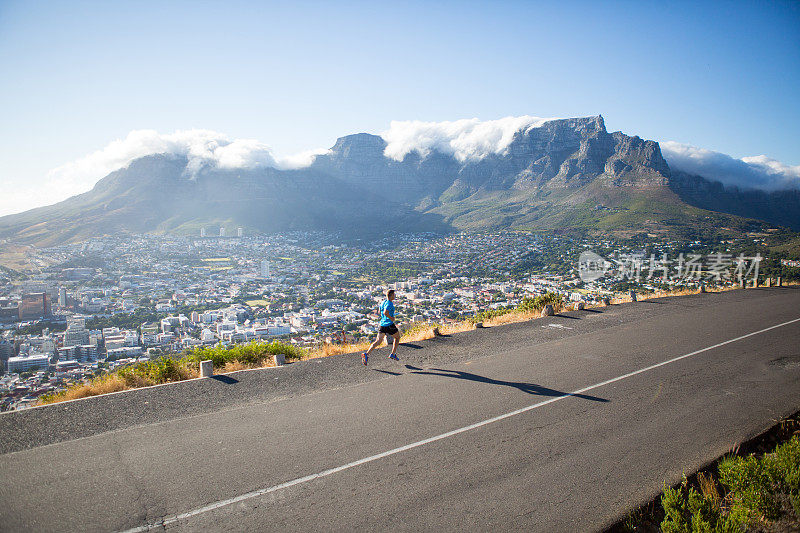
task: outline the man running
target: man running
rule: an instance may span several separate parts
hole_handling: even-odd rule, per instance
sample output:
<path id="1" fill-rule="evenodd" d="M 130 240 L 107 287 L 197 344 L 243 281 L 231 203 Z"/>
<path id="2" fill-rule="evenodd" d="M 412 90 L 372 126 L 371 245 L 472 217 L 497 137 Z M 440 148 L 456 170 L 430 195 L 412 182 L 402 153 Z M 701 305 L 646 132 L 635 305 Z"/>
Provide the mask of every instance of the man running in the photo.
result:
<path id="1" fill-rule="evenodd" d="M 381 319 L 379 325 L 379 330 L 377 338 L 368 349 L 368 350 L 362 353 L 362 363 L 367 366 L 368 357 L 372 350 L 379 346 L 383 340 L 385 336 L 391 336 L 393 339 L 392 349 L 389 358 L 399 362 L 396 352 L 400 338 L 400 333 L 396 325 L 394 306 L 392 302 L 395 297 L 395 290 L 388 290 L 386 294 L 386 299 L 379 305 L 379 312 Z"/>

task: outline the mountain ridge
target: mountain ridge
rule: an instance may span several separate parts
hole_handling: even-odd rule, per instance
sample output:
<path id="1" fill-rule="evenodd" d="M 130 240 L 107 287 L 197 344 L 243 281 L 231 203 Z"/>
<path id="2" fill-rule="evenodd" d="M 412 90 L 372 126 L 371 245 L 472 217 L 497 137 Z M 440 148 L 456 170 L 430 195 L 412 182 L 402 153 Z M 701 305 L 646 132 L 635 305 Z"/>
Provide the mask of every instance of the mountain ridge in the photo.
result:
<path id="1" fill-rule="evenodd" d="M 256 232 L 329 229 L 357 238 L 372 238 L 388 230 L 441 232 L 496 229 L 571 230 L 605 232 L 692 233 L 699 225 L 741 231 L 772 223 L 800 229 L 800 192 L 762 193 L 732 189 L 706 179 L 671 170 L 657 142 L 606 130 L 602 115 L 591 117 L 556 119 L 516 130 L 507 145 L 457 147 L 446 153 L 447 146 L 408 149 L 398 158 L 387 156 L 387 139 L 363 132 L 338 138 L 333 147 L 302 168 L 222 168 L 212 165 L 191 165 L 186 155 L 156 154 L 141 157 L 100 179 L 92 190 L 52 205 L 0 218 L 0 237 L 45 246 L 85 239 L 97 234 L 156 232 L 192 233 L 208 225 L 241 226 Z M 776 210 L 770 200 L 778 197 L 787 204 Z"/>

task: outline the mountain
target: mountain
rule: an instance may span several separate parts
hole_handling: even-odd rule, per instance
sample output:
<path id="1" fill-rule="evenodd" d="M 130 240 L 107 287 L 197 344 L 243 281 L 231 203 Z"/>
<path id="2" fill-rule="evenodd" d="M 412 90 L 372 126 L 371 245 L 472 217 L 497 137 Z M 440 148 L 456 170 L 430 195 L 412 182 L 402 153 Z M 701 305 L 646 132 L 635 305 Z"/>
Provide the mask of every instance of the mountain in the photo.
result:
<path id="1" fill-rule="evenodd" d="M 765 191 L 726 186 L 719 182 L 706 179 L 700 176 L 673 170 L 671 174 L 670 187 L 681 199 L 689 204 L 708 210 L 723 212 L 750 218 L 763 220 L 800 231 L 800 190 L 792 189 Z"/>
<path id="2" fill-rule="evenodd" d="M 606 130 L 602 116 L 553 120 L 511 131 L 507 145 L 489 149 L 478 143 L 460 151 L 435 143 L 425 149 L 411 148 L 398 156 L 381 136 L 362 133 L 341 137 L 327 153 L 316 156 L 308 167 L 281 170 L 268 166 L 228 169 L 212 164 L 197 165 L 185 155 L 154 154 L 136 159 L 98 181 L 92 190 L 54 205 L 0 218 L 0 237 L 43 246 L 82 240 L 94 235 L 127 232 L 172 232 L 197 234 L 201 226 L 222 225 L 263 232 L 324 229 L 339 231 L 345 236 L 369 238 L 388 232 L 518 229 L 549 230 L 583 230 L 627 235 L 641 232 L 687 236 L 723 231 L 740 232 L 767 225 L 752 218 L 800 229 L 800 195 L 796 190 L 771 193 L 725 188 L 722 184 L 669 169 L 657 142 Z"/>
<path id="3" fill-rule="evenodd" d="M 352 233 L 356 227 L 360 236 L 369 237 L 380 233 L 378 218 L 383 205 L 393 213 L 393 223 L 413 231 L 449 231 L 441 216 L 416 212 L 408 206 L 395 202 L 387 202 L 382 198 L 354 187 L 340 180 L 311 171 L 283 171 L 270 168 L 226 170 L 204 169 L 192 176 L 187 175 L 188 158 L 166 154 L 157 154 L 136 159 L 126 168 L 113 172 L 98 182 L 92 190 L 54 205 L 0 218 L 0 236 L 41 246 L 84 240 L 97 235 L 122 233 L 167 232 L 199 234 L 201 226 L 224 225 L 230 230 L 240 226 L 264 232 L 322 229 Z"/>

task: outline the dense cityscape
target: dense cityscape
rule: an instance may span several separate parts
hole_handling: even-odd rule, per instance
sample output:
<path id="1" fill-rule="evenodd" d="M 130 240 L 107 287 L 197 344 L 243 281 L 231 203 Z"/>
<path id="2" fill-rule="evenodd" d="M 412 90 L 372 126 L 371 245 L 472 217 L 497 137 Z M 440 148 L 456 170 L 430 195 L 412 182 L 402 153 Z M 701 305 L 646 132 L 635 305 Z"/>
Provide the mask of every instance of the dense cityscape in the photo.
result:
<path id="1" fill-rule="evenodd" d="M 698 270 L 695 276 L 675 265 L 655 277 L 647 268 L 659 268 L 651 261 L 695 252 L 696 259 L 721 248 L 728 252 L 742 245 L 733 241 L 644 244 L 637 248 L 634 243 L 619 244 L 607 238 L 591 239 L 517 232 L 434 235 L 403 235 L 394 240 L 344 244 L 336 234 L 302 232 L 267 236 L 247 236 L 241 228 L 228 237 L 224 228 L 215 228 L 213 237 L 204 228 L 197 238 L 150 235 L 110 237 L 31 251 L 28 258 L 36 273 L 0 277 L 0 356 L 5 374 L 0 378 L 1 410 L 18 409 L 34 405 L 40 395 L 56 391 L 125 365 L 202 346 L 229 345 L 276 338 L 302 347 L 367 340 L 377 331 L 377 306 L 387 288 L 395 288 L 399 297 L 398 313 L 402 323 L 446 323 L 487 310 L 516 307 L 524 298 L 552 292 L 566 300 L 591 302 L 630 289 L 653 291 L 697 286 L 701 283 L 733 284 L 737 279 Z M 609 258 L 639 258 L 636 268 L 589 280 L 579 276 L 578 256 L 587 249 Z M 749 245 L 763 244 L 763 236 L 747 239 Z M 731 252 L 726 266 L 733 266 Z"/>

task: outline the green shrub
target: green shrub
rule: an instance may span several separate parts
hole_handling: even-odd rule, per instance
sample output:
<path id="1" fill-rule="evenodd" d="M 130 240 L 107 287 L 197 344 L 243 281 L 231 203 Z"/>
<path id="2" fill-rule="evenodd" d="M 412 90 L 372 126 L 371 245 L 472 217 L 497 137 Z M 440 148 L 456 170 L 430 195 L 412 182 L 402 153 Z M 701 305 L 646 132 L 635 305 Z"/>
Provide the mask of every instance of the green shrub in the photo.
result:
<path id="1" fill-rule="evenodd" d="M 690 531 L 690 520 L 686 502 L 682 492 L 681 488 L 671 488 L 665 486 L 664 492 L 661 498 L 661 502 L 665 513 L 665 517 L 661 524 L 661 528 L 664 533 L 684 533 Z"/>
<path id="2" fill-rule="evenodd" d="M 743 531 L 743 524 L 734 516 L 723 514 L 718 502 L 708 495 L 701 494 L 693 487 L 689 487 L 685 476 L 682 483 L 678 488 L 665 488 L 661 501 L 665 513 L 665 517 L 661 524 L 661 528 L 664 533 L 733 533 Z"/>
<path id="3" fill-rule="evenodd" d="M 766 468 L 765 461 L 754 456 L 744 457 L 734 457 L 724 458 L 719 464 L 720 481 L 731 493 L 731 512 L 746 521 L 761 516 L 771 519 L 778 518 L 780 511 L 780 504 L 776 499 L 771 480 Z"/>
<path id="4" fill-rule="evenodd" d="M 796 435 L 787 442 L 778 446 L 774 452 L 764 456 L 764 464 L 767 475 L 778 491 L 795 496 L 800 495 L 800 436 Z"/>
<path id="5" fill-rule="evenodd" d="M 156 384 L 182 380 L 187 378 L 187 372 L 184 365 L 181 362 L 165 356 L 153 360 L 137 363 L 130 367 L 121 368 L 117 372 L 120 377 L 125 381 L 127 385 L 132 387 L 144 384 Z"/>
<path id="6" fill-rule="evenodd" d="M 703 489 L 706 495 L 689 486 L 685 477 L 679 488 L 665 488 L 661 501 L 665 516 L 660 528 L 666 533 L 723 533 L 744 531 L 746 526 L 756 520 L 762 519 L 773 520 L 780 518 L 782 511 L 782 495 L 788 495 L 796 515 L 800 519 L 800 436 L 796 435 L 789 441 L 776 447 L 775 451 L 759 457 L 754 456 L 742 457 L 733 456 L 722 459 L 718 465 L 720 482 L 726 492 L 724 510 L 720 504 L 716 487 L 711 491 Z"/>
<path id="7" fill-rule="evenodd" d="M 473 323 L 481 322 L 485 322 L 493 318 L 495 318 L 511 313 L 515 311 L 515 309 L 491 309 L 482 311 L 473 316 L 467 318 L 465 319 Z"/>
<path id="8" fill-rule="evenodd" d="M 559 294 L 550 292 L 537 296 L 533 298 L 529 297 L 525 297 L 517 308 L 522 311 L 527 311 L 532 312 L 541 311 L 545 305 L 551 305 L 555 308 L 560 308 L 563 303 L 563 296 Z"/>
<path id="9" fill-rule="evenodd" d="M 407 338 L 412 337 L 417 334 L 428 330 L 433 327 L 440 327 L 440 324 L 436 323 L 420 322 L 413 322 L 402 329 L 402 336 Z"/>
<path id="10" fill-rule="evenodd" d="M 267 343 L 259 342 L 242 345 L 235 345 L 230 347 L 218 346 L 207 348 L 195 348 L 185 352 L 184 360 L 196 364 L 203 360 L 211 360 L 215 368 L 222 367 L 229 362 L 237 362 L 249 365 L 261 364 L 275 354 L 284 354 L 287 360 L 299 360 L 305 355 L 305 351 L 290 344 L 277 341 Z"/>

